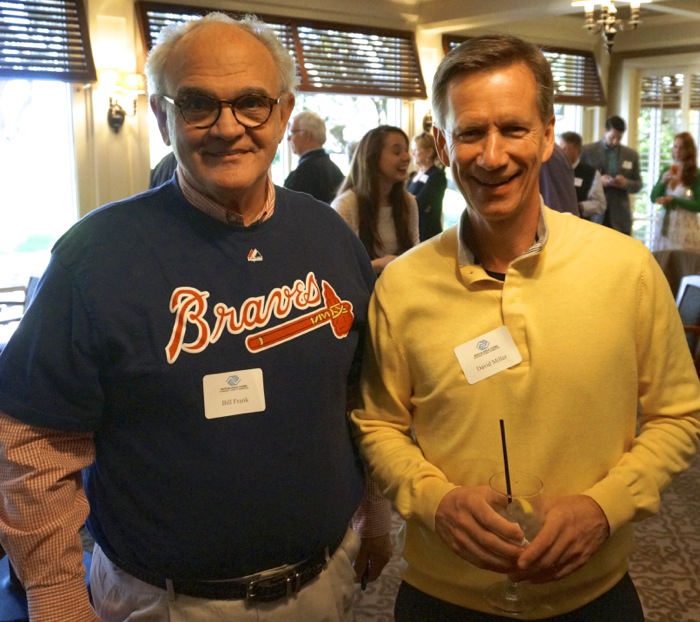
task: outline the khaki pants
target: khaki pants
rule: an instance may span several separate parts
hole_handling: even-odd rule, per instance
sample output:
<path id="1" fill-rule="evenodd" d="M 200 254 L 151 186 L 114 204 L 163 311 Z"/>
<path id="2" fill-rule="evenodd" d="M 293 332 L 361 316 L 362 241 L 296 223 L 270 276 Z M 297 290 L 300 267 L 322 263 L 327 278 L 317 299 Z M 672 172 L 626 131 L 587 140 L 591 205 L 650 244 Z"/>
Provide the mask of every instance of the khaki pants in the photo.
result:
<path id="1" fill-rule="evenodd" d="M 90 579 L 91 589 L 95 610 L 103 622 L 269 622 L 353 622 L 352 605 L 354 593 L 352 564 L 359 550 L 360 538 L 349 529 L 325 570 L 301 589 L 295 596 L 268 603 L 255 603 L 248 605 L 242 600 L 227 601 L 202 599 L 178 594 L 170 596 L 167 591 L 143 582 L 130 575 L 114 565 L 96 544 L 93 554 Z"/>

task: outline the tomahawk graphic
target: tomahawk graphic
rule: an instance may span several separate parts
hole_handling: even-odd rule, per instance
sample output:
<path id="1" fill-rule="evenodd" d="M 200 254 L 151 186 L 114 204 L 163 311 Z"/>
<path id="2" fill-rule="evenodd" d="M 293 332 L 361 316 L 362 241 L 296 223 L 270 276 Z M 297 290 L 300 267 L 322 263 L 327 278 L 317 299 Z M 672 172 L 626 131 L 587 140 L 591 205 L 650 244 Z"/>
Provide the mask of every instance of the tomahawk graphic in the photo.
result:
<path id="1" fill-rule="evenodd" d="M 329 283 L 322 281 L 322 294 L 324 307 L 316 310 L 272 328 L 250 335 L 246 339 L 246 345 L 249 351 L 256 352 L 272 347 L 329 323 L 334 334 L 338 339 L 346 337 L 350 332 L 354 319 L 352 302 L 341 300 Z"/>

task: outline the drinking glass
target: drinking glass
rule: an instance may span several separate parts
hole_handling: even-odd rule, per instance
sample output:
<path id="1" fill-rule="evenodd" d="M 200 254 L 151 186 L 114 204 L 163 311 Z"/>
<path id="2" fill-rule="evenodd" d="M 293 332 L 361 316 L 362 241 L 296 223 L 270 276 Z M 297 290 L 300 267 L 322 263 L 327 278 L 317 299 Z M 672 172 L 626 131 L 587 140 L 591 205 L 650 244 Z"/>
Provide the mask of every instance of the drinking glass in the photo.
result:
<path id="1" fill-rule="evenodd" d="M 542 525 L 544 515 L 543 482 L 536 476 L 528 473 L 511 471 L 509 475 L 510 481 L 510 496 L 508 490 L 506 472 L 495 473 L 489 480 L 489 493 L 491 506 L 506 519 L 519 525 L 525 535 L 522 546 L 527 546 L 539 531 Z M 515 616 L 534 610 L 538 604 L 537 599 L 528 586 L 507 579 L 491 585 L 484 594 L 485 599 L 490 606 L 500 612 Z"/>

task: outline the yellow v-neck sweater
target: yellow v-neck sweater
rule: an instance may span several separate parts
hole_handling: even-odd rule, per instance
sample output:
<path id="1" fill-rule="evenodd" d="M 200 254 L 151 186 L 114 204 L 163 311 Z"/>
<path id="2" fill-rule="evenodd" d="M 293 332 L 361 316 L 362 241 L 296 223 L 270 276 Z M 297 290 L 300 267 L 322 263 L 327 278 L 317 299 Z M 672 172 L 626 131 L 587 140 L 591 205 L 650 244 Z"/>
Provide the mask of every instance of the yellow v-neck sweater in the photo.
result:
<path id="1" fill-rule="evenodd" d="M 543 208 L 547 229 L 541 251 L 524 255 L 510 264 L 504 284 L 488 276 L 479 265 L 459 265 L 456 226 L 394 260 L 379 279 L 370 305 L 370 342 L 366 353 L 363 386 L 364 408 L 352 413 L 373 476 L 407 522 L 405 579 L 420 590 L 461 606 L 487 611 L 482 592 L 500 576 L 477 568 L 452 553 L 434 531 L 434 517 L 440 499 L 456 485 L 484 485 L 490 475 L 503 468 L 499 419 L 506 421 L 510 467 L 542 476 L 547 496 L 589 494 L 606 513 L 612 535 L 584 568 L 562 580 L 537 587 L 543 606 L 530 617 L 548 617 L 578 608 L 611 588 L 624 575 L 633 541 L 632 523 L 658 511 L 661 491 L 674 474 L 686 468 L 695 451 L 700 425 L 700 387 L 670 288 L 654 258 L 641 243 L 609 229 Z M 453 348 L 503 325 L 509 329 L 523 362 L 475 384 L 468 384 Z"/>

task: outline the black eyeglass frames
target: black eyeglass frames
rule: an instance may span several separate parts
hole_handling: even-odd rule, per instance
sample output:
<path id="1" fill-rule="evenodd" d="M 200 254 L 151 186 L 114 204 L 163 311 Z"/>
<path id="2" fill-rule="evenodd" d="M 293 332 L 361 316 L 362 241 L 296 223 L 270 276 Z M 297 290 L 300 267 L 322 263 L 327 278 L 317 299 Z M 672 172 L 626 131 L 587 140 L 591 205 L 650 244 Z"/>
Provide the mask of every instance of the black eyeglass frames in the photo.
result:
<path id="1" fill-rule="evenodd" d="M 262 126 L 270 117 L 274 106 L 279 103 L 282 95 L 276 99 L 257 94 L 244 94 L 232 100 L 219 99 L 203 94 L 188 94 L 177 100 L 162 94 L 163 99 L 177 107 L 183 119 L 187 124 L 199 129 L 206 129 L 215 125 L 221 115 L 223 104 L 230 107 L 237 122 L 247 128 L 252 129 Z"/>

